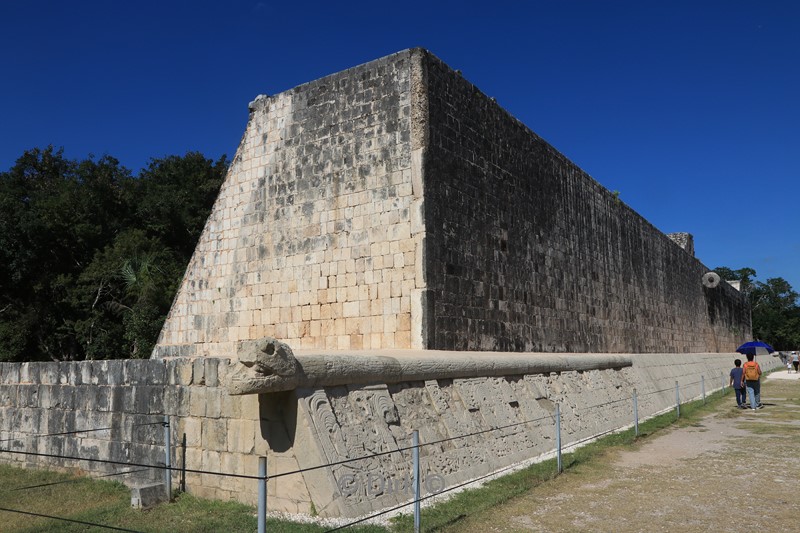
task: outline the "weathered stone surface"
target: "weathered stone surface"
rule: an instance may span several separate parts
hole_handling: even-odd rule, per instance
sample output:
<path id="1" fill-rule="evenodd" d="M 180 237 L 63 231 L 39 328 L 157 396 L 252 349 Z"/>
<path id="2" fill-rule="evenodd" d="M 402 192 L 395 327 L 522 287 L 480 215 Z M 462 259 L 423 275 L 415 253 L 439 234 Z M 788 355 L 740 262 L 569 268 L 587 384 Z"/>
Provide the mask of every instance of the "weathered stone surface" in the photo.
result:
<path id="1" fill-rule="evenodd" d="M 356 351 L 346 354 L 308 354 L 296 357 L 288 345 L 269 337 L 258 341 L 239 342 L 238 367 L 228 378 L 228 391 L 232 394 L 257 394 L 323 386 L 422 381 L 433 379 L 468 378 L 616 368 L 632 365 L 630 357 L 618 354 L 521 354 L 393 351 L 360 353 Z"/>
<path id="2" fill-rule="evenodd" d="M 425 50 L 408 50 L 253 102 L 246 131 L 154 352 L 156 356 L 203 355 L 236 358 L 236 342 L 272 336 L 300 350 L 421 349 L 517 352 L 691 353 L 731 351 L 750 335 L 748 300 L 726 284 L 707 290 L 700 281 L 707 269 L 691 253 L 688 235 L 677 245 L 462 77 Z"/>
<path id="3" fill-rule="evenodd" d="M 0 462 L 105 472 L 110 466 L 22 453 L 93 457 L 155 465 L 165 461 L 163 415 L 169 415 L 172 443 L 187 435 L 187 467 L 255 476 L 259 454 L 268 456 L 270 509 L 294 512 L 316 511 L 323 516 L 355 516 L 409 500 L 411 431 L 420 431 L 424 489 L 429 493 L 553 452 L 555 405 L 561 408 L 564 446 L 631 424 L 630 396 L 637 388 L 642 419 L 675 406 L 674 383 L 680 382 L 683 401 L 699 396 L 701 375 L 709 392 L 722 385 L 735 355 L 728 353 L 751 333 L 746 299 L 727 284 L 706 290 L 699 281 L 706 268 L 461 77 L 424 50 L 410 50 L 253 102 L 247 129 L 154 352 L 171 360 L 0 364 Z M 189 473 L 188 489 L 199 496 L 256 502 L 256 481 Z M 417 354 L 380 351 L 395 348 L 434 349 Z M 163 471 L 151 467 L 141 476 L 158 480 Z M 762 358 L 764 370 L 779 366 L 778 358 Z M 260 342 L 266 335 L 286 341 L 287 346 Z"/>
<path id="4" fill-rule="evenodd" d="M 160 503 L 168 500 L 170 496 L 167 488 L 164 483 L 137 483 L 131 487 L 131 507 L 138 509 L 148 509 Z"/>

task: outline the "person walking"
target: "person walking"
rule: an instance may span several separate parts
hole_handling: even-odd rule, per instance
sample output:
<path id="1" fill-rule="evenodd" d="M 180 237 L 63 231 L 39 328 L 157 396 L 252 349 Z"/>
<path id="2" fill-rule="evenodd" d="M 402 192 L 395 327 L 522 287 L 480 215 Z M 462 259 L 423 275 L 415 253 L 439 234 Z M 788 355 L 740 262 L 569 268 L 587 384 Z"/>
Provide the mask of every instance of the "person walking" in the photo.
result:
<path id="1" fill-rule="evenodd" d="M 795 373 L 798 373 L 798 369 L 800 366 L 800 355 L 797 351 L 792 351 L 792 364 L 794 368 Z"/>
<path id="2" fill-rule="evenodd" d="M 735 391 L 737 406 L 742 409 L 746 409 L 746 392 L 745 387 L 743 384 L 743 370 L 741 367 L 741 360 L 737 358 L 734 362 L 735 367 L 730 370 L 730 381 L 729 386 L 733 387 Z"/>
<path id="3" fill-rule="evenodd" d="M 747 354 L 747 359 L 742 368 L 743 372 L 742 375 L 741 384 L 746 387 L 747 394 L 749 398 L 751 408 L 755 410 L 763 407 L 760 400 L 760 377 L 762 372 L 758 363 L 754 361 L 754 354 Z"/>

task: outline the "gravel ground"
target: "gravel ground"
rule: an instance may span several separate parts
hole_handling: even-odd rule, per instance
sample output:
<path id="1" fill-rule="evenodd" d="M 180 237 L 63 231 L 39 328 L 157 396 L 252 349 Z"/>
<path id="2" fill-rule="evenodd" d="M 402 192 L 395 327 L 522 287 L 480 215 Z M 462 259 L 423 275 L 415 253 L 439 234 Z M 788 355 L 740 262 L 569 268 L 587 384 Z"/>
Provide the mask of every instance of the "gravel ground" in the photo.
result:
<path id="1" fill-rule="evenodd" d="M 757 411 L 737 409 L 733 393 L 714 413 L 695 425 L 676 428 L 646 439 L 631 449 L 610 452 L 606 461 L 580 466 L 535 490 L 487 513 L 458 523 L 454 531 L 617 532 L 672 532 L 739 531 L 800 532 L 800 375 L 783 370 L 771 374 L 762 385 L 762 401 L 765 407 Z"/>

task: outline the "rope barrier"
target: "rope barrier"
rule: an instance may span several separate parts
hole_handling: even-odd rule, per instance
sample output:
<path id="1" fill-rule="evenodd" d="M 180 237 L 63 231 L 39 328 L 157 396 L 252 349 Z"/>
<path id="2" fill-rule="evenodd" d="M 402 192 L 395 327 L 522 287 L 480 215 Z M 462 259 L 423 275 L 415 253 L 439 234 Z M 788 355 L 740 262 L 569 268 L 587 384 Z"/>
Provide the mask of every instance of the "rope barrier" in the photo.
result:
<path id="1" fill-rule="evenodd" d="M 159 464 L 155 465 L 139 463 L 98 459 L 6 449 L 0 449 L 0 453 L 5 453 L 116 465 L 142 468 L 94 476 L 89 476 L 4 490 L 0 492 L 8 492 L 26 490 L 78 481 L 88 478 L 95 479 L 131 474 L 153 469 L 229 477 L 242 479 L 263 480 L 263 476 L 240 474 L 194 469 L 187 469 Z M 445 438 L 412 446 L 401 447 L 391 450 L 280 473 L 265 478 L 267 479 L 277 478 L 374 458 L 440 444 L 460 439 L 553 419 L 555 415 L 549 415 Z M 490 477 L 495 477 L 508 470 L 518 468 L 518 465 L 510 465 L 504 468 L 443 490 L 439 492 L 382 511 L 327 531 L 333 532 L 387 514 L 402 508 L 483 480 Z M 20 438 L 9 438 L 0 440 L 4 442 L 51 437 L 65 436 L 120 429 L 120 427 L 106 427 L 42 434 L 25 435 Z M 136 531 L 127 529 L 45 515 L 14 509 L 0 508 L 0 511 L 12 512 L 120 531 Z M 616 428 L 574 441 L 565 447 L 574 448 L 607 435 L 619 432 Z M 630 402 L 631 398 L 621 398 L 581 408 L 583 412 L 624 402 Z M 130 428 L 149 426 L 169 426 L 166 421 L 134 424 Z M 665 393 L 676 389 L 672 387 L 648 392 L 640 392 L 640 396 Z M 524 429 L 501 436 L 507 437 L 526 433 Z M 704 380 L 683 383 L 683 387 L 699 384 Z"/>
<path id="2" fill-rule="evenodd" d="M 63 521 L 72 523 L 97 527 L 110 530 L 127 532 L 132 533 L 143 533 L 136 530 L 122 528 L 100 524 L 77 520 L 54 516 L 20 510 L 0 507 L 0 511 L 10 512 L 22 514 L 30 516 L 39 517 Z"/>
<path id="3" fill-rule="evenodd" d="M 111 426 L 113 427 L 108 427 L 88 429 L 44 434 L 26 434 L 23 438 L 40 438 L 58 436 L 65 436 L 69 435 L 103 431 L 109 431 L 115 429 L 119 429 L 119 426 Z M 157 422 L 137 424 L 133 424 L 131 428 L 155 425 L 164 425 L 163 421 Z M 5 439 L 1 439 L 0 442 L 6 442 L 20 440 L 19 438 L 9 438 Z"/>
<path id="4" fill-rule="evenodd" d="M 15 488 L 13 489 L 7 489 L 0 492 L 11 492 L 45 487 L 69 483 L 78 482 L 87 479 L 91 480 L 130 474 L 135 473 L 144 472 L 150 469 L 144 469 L 131 470 L 95 476 L 86 476 L 76 477 L 71 479 L 54 482 Z"/>
<path id="5" fill-rule="evenodd" d="M 384 452 L 379 452 L 361 457 L 345 459 L 331 463 L 280 473 L 269 476 L 269 479 L 272 479 L 306 472 L 328 467 L 372 458 L 406 451 L 414 449 L 414 446 L 407 446 Z M 420 448 L 440 443 L 494 431 L 547 419 L 552 417 L 542 417 L 512 424 L 496 427 L 467 434 L 434 441 L 428 443 L 420 444 Z"/>
<path id="6" fill-rule="evenodd" d="M 506 471 L 518 468 L 518 465 L 512 465 L 479 477 L 443 490 L 434 494 L 422 497 L 417 501 L 421 502 L 439 495 L 480 481 L 487 478 L 499 475 Z M 340 530 L 394 511 L 406 506 L 414 504 L 417 500 L 411 500 L 411 501 L 360 519 L 326 531 L 324 533 L 329 533 Z"/>
<path id="7" fill-rule="evenodd" d="M 203 474 L 232 477 L 237 478 L 258 480 L 262 479 L 261 476 L 209 471 L 193 469 L 183 469 L 179 467 L 168 467 L 164 465 L 153 465 L 138 463 L 77 457 L 55 454 L 49 454 L 16 450 L 0 449 L 0 453 L 7 453 L 41 457 L 49 457 L 53 458 L 92 462 L 106 464 L 112 464 L 148 468 L 172 471 Z"/>

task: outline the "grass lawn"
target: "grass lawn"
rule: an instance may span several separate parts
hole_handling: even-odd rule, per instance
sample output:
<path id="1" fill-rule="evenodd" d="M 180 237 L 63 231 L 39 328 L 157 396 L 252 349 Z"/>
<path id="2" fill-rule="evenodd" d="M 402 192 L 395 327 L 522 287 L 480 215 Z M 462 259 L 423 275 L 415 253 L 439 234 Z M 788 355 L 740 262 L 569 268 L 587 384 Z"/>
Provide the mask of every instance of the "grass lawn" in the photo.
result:
<path id="1" fill-rule="evenodd" d="M 144 532 L 188 532 L 229 533 L 244 532 L 251 533 L 257 530 L 256 512 L 253 507 L 233 502 L 222 502 L 199 499 L 189 494 L 180 494 L 172 503 L 160 505 L 150 510 L 138 510 L 130 508 L 130 491 L 120 482 L 96 480 L 63 473 L 22 469 L 6 465 L 0 466 L 0 531 L 17 533 L 111 531 L 118 530 Z M 315 525 L 294 523 L 268 519 L 267 532 L 319 533 L 329 529 Z M 365 527 L 350 529 L 361 533 L 386 532 L 384 528 Z M 57 520 L 35 515 L 52 516 L 76 521 Z M 28 514 L 6 511 L 9 509 L 33 514 Z M 90 526 L 94 524 L 108 527 Z"/>

